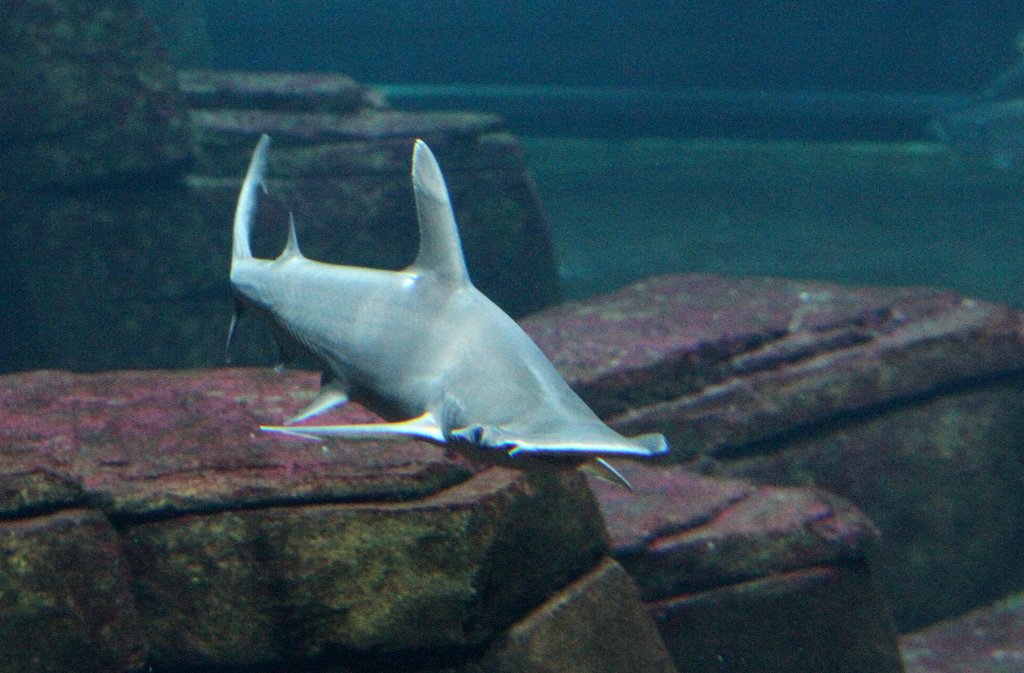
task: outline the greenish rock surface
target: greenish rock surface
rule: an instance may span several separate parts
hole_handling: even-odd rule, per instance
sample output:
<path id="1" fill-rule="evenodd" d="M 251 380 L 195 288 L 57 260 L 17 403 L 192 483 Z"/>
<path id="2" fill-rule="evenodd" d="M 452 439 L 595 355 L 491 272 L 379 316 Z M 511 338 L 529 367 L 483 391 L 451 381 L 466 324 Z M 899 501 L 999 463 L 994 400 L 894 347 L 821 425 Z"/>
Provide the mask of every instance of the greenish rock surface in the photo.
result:
<path id="1" fill-rule="evenodd" d="M 491 639 L 547 597 L 589 569 L 602 554 L 604 541 L 597 510 L 578 480 L 571 496 L 555 481 L 536 491 L 511 472 L 489 471 L 434 496 L 407 503 L 329 504 L 228 512 L 134 525 L 126 536 L 126 547 L 135 578 L 136 596 L 152 647 L 152 661 L 178 665 L 240 665 L 309 658 L 332 652 L 382 652 L 476 647 Z"/>
<path id="2" fill-rule="evenodd" d="M 224 369 L 209 371 L 130 371 L 87 374 L 46 371 L 0 376 L 0 592 L 12 609 L 0 612 L 0 671 L 133 671 L 145 664 L 156 670 L 271 670 L 385 667 L 398 671 L 480 670 L 482 662 L 516 662 L 536 651 L 602 659 L 607 645 L 600 622 L 613 608 L 637 624 L 614 641 L 620 653 L 600 670 L 620 670 L 623 661 L 651 661 L 670 671 L 667 655 L 632 581 L 607 557 L 608 537 L 596 500 L 580 472 L 528 474 L 496 468 L 480 471 L 431 445 L 412 442 L 321 445 L 258 433 L 259 422 L 289 416 L 308 403 L 318 381 L 312 373 L 281 374 L 265 370 Z M 332 413 L 338 422 L 374 422 L 375 416 L 353 404 Z M 572 671 L 573 659 L 548 663 Z M 528 633 L 527 642 L 510 639 L 512 633 Z"/>
<path id="3" fill-rule="evenodd" d="M 671 673 L 677 670 L 664 648 L 644 646 L 658 636 L 653 623 L 636 599 L 637 589 L 629 577 L 615 561 L 606 560 L 591 573 L 549 600 L 525 620 L 510 629 L 502 641 L 490 652 L 480 670 L 497 673 L 616 673 L 620 671 L 649 671 L 653 673 Z M 601 643 L 596 649 L 587 645 L 593 642 Z M 699 670 L 689 666 L 679 671 Z"/>
<path id="4" fill-rule="evenodd" d="M 4 148 L 0 161 L 6 189 L 37 189 L 56 186 L 65 187 L 110 182 L 154 171 L 168 171 L 183 163 L 193 151 L 187 120 L 174 69 L 168 63 L 156 33 L 130 0 L 102 0 L 86 3 L 63 0 L 27 0 L 0 4 L 0 126 L 3 130 Z"/>
<path id="5" fill-rule="evenodd" d="M 89 673 L 117 673 L 140 670 L 144 664 L 147 647 L 135 602 L 132 598 L 129 573 L 116 531 L 101 513 L 85 509 L 65 509 L 54 513 L 15 519 L 0 519 L 0 628 L 0 671 L 14 673 L 61 671 Z"/>

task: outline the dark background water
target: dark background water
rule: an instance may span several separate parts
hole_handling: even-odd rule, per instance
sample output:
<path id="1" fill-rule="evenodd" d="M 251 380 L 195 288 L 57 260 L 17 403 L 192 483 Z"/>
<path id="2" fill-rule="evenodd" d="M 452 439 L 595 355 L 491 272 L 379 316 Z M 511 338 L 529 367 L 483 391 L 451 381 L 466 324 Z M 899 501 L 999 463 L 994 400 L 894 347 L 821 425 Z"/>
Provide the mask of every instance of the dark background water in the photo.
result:
<path id="1" fill-rule="evenodd" d="M 681 87 L 704 86 L 740 88 L 956 92 L 976 90 L 996 71 L 1015 60 L 1014 36 L 1024 25 L 1024 4 L 1017 2 L 885 2 L 761 1 L 747 2 L 650 0 L 639 2 L 623 0 L 582 3 L 523 0 L 519 2 L 408 0 L 310 0 L 298 3 L 279 0 L 208 0 L 204 6 L 212 40 L 211 63 L 221 67 L 344 71 L 363 81 L 379 83 L 596 85 L 638 87 Z"/>
<path id="2" fill-rule="evenodd" d="M 731 2 L 607 1 L 587 3 L 450 1 L 192 0 L 195 20 L 169 38 L 183 65 L 256 70 L 337 71 L 385 88 L 395 108 L 457 108 L 499 112 L 521 139 L 545 203 L 564 282 L 571 297 L 601 291 L 652 273 L 688 271 L 809 277 L 855 284 L 933 285 L 1024 306 L 1024 254 L 1017 244 L 1024 215 L 1020 175 L 991 166 L 990 147 L 980 147 L 978 162 L 962 163 L 957 151 L 979 149 L 936 146 L 927 124 L 941 111 L 966 105 L 1000 73 L 1024 61 L 1016 40 L 1024 24 L 1024 2 Z M 850 150 L 823 154 L 786 147 L 754 148 L 739 164 L 716 162 L 714 148 L 697 150 L 706 169 L 694 174 L 690 139 L 846 142 Z M 997 140 L 1024 149 L 1023 114 Z M 857 147 L 863 141 L 883 141 L 885 147 Z"/>

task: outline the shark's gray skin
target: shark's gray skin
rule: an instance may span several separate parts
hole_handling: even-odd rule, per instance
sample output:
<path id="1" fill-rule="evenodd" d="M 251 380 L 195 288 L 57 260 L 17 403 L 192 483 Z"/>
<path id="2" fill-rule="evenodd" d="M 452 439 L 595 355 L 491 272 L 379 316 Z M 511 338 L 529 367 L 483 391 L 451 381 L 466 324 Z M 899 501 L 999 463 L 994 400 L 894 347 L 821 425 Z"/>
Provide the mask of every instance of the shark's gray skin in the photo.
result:
<path id="1" fill-rule="evenodd" d="M 420 248 L 413 264 L 398 272 L 323 263 L 308 259 L 300 253 L 293 220 L 285 249 L 275 261 L 253 257 L 250 247 L 250 230 L 264 177 L 270 138 L 264 135 L 258 142 L 240 193 L 234 223 L 230 277 L 237 307 L 229 333 L 229 346 L 240 308 L 252 308 L 268 321 L 283 353 L 300 352 L 313 357 L 322 368 L 322 385 L 316 400 L 284 426 L 263 426 L 262 430 L 308 437 L 338 437 L 348 439 L 417 438 L 452 447 L 471 458 L 518 468 L 582 465 L 607 479 L 630 486 L 603 458 L 655 456 L 669 451 L 664 437 L 658 433 L 626 438 L 603 423 L 565 381 L 521 327 L 470 283 L 445 182 L 436 160 L 425 143 L 417 141 L 413 152 L 412 175 L 420 232 Z M 357 425 L 294 425 L 352 398 L 391 422 Z"/>

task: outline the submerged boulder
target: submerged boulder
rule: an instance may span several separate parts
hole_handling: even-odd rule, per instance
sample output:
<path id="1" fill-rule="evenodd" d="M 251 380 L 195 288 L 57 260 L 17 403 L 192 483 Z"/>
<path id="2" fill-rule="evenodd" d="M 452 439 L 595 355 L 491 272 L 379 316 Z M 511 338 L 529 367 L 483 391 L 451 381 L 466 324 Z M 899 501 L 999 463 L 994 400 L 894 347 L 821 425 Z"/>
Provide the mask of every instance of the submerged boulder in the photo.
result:
<path id="1" fill-rule="evenodd" d="M 773 673 L 777 671 L 803 671 L 807 673 L 899 673 L 902 669 L 892 620 L 865 558 L 877 541 L 877 532 L 868 519 L 845 500 L 816 489 L 755 486 L 748 482 L 704 477 L 679 466 L 627 465 L 622 468 L 636 490 L 632 493 L 593 481 L 612 538 L 612 554 L 638 582 L 642 596 L 679 670 L 724 673 Z"/>
<path id="2" fill-rule="evenodd" d="M 851 288 L 824 283 L 763 278 L 730 279 L 703 274 L 651 278 L 612 294 L 554 308 L 525 320 L 524 325 L 586 400 L 621 432 L 664 431 L 673 447 L 672 459 L 704 473 L 749 479 L 762 484 L 821 487 L 848 498 L 878 524 L 883 542 L 868 555 L 901 630 L 955 615 L 1024 587 L 1024 548 L 1016 526 L 1024 516 L 1024 465 L 1019 448 L 1024 441 L 1024 385 L 1024 322 L 1015 310 L 946 292 L 920 288 Z"/>
<path id="3" fill-rule="evenodd" d="M 193 150 L 184 103 L 180 94 L 175 73 L 152 26 L 144 20 L 131 0 L 98 0 L 86 3 L 63 0 L 28 0 L 0 4 L 0 122 L 4 150 L 0 155 L 0 171 L 5 176 L 4 189 L 36 190 L 53 187 L 79 187 L 120 180 L 154 171 L 169 172 L 189 158 Z"/>
<path id="4" fill-rule="evenodd" d="M 26 650 L 0 659 L 0 670 L 131 671 L 145 662 L 158 670 L 218 667 L 290 670 L 297 664 L 359 669 L 372 664 L 398 671 L 477 671 L 484 661 L 495 670 L 571 670 L 578 658 L 595 671 L 630 671 L 625 662 L 641 662 L 646 670 L 672 672 L 672 665 L 629 577 L 606 554 L 608 538 L 596 503 L 580 473 L 530 475 L 496 468 L 479 472 L 434 446 L 411 442 L 322 445 L 259 434 L 258 422 L 288 416 L 308 402 L 317 380 L 312 374 L 227 369 L 198 372 L 25 373 L 0 377 L 0 527 L 7 552 L 0 561 L 0 588 L 17 610 L 0 612 L 0 643 L 21 643 Z M 615 613 L 634 622 L 630 631 L 606 634 L 597 621 Z M 369 413 L 352 404 L 336 416 L 346 422 L 374 420 Z"/>
<path id="5" fill-rule="evenodd" d="M 1024 594 L 1017 593 L 989 606 L 980 608 L 962 616 L 939 623 L 906 635 L 900 640 L 907 673 L 1002 673 L 1024 669 Z"/>

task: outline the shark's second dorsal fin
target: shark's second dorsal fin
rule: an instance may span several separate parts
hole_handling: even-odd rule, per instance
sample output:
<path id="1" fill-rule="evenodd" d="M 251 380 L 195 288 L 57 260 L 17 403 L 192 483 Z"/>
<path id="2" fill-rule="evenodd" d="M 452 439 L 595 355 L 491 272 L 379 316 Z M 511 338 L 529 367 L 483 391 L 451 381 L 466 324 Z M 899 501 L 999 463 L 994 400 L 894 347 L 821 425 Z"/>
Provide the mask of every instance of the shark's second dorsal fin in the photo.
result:
<path id="1" fill-rule="evenodd" d="M 289 221 L 288 236 L 286 245 L 278 259 L 283 260 L 291 258 L 303 258 L 298 242 L 294 217 L 293 213 L 289 212 Z"/>
<path id="2" fill-rule="evenodd" d="M 445 182 L 439 166 L 430 149 L 422 140 L 417 140 L 414 149 L 412 167 L 412 177 L 419 225 L 420 241 L 418 255 L 409 270 L 428 271 L 453 284 L 469 284 L 469 280 L 457 227 Z"/>

